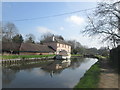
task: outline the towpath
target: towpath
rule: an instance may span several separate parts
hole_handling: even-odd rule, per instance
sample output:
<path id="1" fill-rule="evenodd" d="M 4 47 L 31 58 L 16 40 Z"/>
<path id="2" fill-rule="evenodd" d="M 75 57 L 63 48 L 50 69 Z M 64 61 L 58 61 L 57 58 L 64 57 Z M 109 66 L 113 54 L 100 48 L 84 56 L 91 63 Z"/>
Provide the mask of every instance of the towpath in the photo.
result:
<path id="1" fill-rule="evenodd" d="M 108 61 L 109 60 L 102 60 L 101 62 L 100 60 L 101 69 L 100 80 L 99 84 L 99 88 L 116 88 L 120 89 L 120 87 L 119 78 L 118 78 L 120 75 L 118 75 L 118 74 L 110 65 Z"/>

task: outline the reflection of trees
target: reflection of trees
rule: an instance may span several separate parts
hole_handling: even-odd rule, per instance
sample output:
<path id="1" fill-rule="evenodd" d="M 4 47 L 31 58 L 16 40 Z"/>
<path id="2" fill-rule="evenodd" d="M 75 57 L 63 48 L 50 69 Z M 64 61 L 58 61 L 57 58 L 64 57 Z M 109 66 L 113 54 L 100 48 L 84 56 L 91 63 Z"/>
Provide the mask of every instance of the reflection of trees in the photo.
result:
<path id="1" fill-rule="evenodd" d="M 80 66 L 82 61 L 84 60 L 81 59 L 80 61 L 80 58 L 72 58 L 72 59 L 71 63 L 70 68 L 75 69 Z"/>
<path id="2" fill-rule="evenodd" d="M 49 61 L 43 62 L 45 61 L 17 61 L 19 62 L 8 63 L 4 65 L 4 64 L 1 66 L 8 68 L 8 69 L 17 70 L 24 70 L 22 69 L 29 71 L 27 72 L 31 72 L 32 69 L 37 67 L 41 67 L 42 65 L 50 63 Z"/>
<path id="3" fill-rule="evenodd" d="M 33 69 L 34 68 L 30 68 L 26 69 L 27 72 L 31 72 Z"/>
<path id="4" fill-rule="evenodd" d="M 4 66 L 3 67 L 3 86 L 5 82 L 6 83 L 10 83 L 15 77 L 16 72 L 19 72 L 21 70 L 27 70 L 27 72 L 31 72 L 33 69 L 34 68 L 38 67 L 42 67 L 42 68 L 44 71 L 49 73 L 51 77 L 55 74 L 60 74 L 64 69 L 70 67 L 68 68 L 74 69 L 78 68 L 83 63 L 85 63 L 90 60 L 88 60 L 84 58 L 70 58 L 72 59 L 67 61 L 65 60 L 61 61 L 63 60 L 48 61 L 21 61 L 20 63 L 20 61 L 16 63 L 12 64 L 9 64 L 9 63 Z"/>
<path id="5" fill-rule="evenodd" d="M 9 63 L 1 65 L 3 66 L 2 71 L 2 77 L 3 87 L 6 87 L 4 86 L 8 84 L 12 82 L 11 81 L 15 79 L 16 73 L 19 72 L 19 71 L 24 69 L 25 70 L 28 72 L 31 72 L 33 68 L 38 67 L 40 67 L 45 64 L 49 63 L 51 62 L 47 62 L 35 61 L 37 62 L 33 61 L 19 61 L 15 63 Z"/>
<path id="6" fill-rule="evenodd" d="M 89 61 L 84 58 L 73 58 L 72 57 L 71 62 L 70 68 L 75 69 L 79 67 L 81 67 L 79 66 L 83 63 L 85 63 Z"/>
<path id="7" fill-rule="evenodd" d="M 2 79 L 3 87 L 5 87 L 5 85 L 10 83 L 11 81 L 15 79 L 16 73 L 19 71 L 15 70 L 7 69 L 6 68 L 2 68 Z"/>

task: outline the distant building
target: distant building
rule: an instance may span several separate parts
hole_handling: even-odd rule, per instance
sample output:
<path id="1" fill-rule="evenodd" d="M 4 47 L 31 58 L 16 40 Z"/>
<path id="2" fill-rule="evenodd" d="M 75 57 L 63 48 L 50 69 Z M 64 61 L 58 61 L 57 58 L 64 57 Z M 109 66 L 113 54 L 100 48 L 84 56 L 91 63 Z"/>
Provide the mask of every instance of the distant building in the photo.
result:
<path id="1" fill-rule="evenodd" d="M 49 41 L 47 41 L 43 42 L 43 45 L 47 45 L 51 47 L 56 51 L 55 54 L 59 54 L 60 52 L 64 50 L 65 51 L 69 54 L 71 54 L 71 45 L 65 41 L 60 39 L 59 39 L 53 35 L 53 36 L 49 38 Z"/>

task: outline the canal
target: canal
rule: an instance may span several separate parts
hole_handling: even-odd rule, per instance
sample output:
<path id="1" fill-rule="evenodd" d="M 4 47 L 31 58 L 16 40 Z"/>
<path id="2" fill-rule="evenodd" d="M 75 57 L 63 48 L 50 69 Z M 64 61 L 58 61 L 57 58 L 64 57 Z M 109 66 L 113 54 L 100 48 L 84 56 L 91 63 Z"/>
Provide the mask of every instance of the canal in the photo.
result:
<path id="1" fill-rule="evenodd" d="M 86 70 L 88 70 L 96 61 L 97 63 L 97 59 L 89 58 L 72 58 L 69 60 L 65 60 L 61 61 L 57 60 L 48 60 L 28 61 L 20 61 L 15 63 L 11 63 L 3 64 L 2 71 L 2 87 L 5 88 L 73 88 L 79 81 L 81 77 L 85 74 Z"/>

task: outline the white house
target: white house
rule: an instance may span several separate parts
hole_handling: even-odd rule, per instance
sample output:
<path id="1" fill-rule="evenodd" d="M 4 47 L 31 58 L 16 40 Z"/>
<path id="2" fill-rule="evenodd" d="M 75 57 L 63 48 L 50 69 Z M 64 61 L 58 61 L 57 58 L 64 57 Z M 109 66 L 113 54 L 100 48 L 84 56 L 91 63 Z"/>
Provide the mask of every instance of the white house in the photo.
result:
<path id="1" fill-rule="evenodd" d="M 71 45 L 65 41 L 60 39 L 59 39 L 53 35 L 50 39 L 52 39 L 47 42 L 42 43 L 51 47 L 56 51 L 55 54 L 59 54 L 61 50 L 62 52 L 64 50 L 69 54 L 71 54 Z"/>

